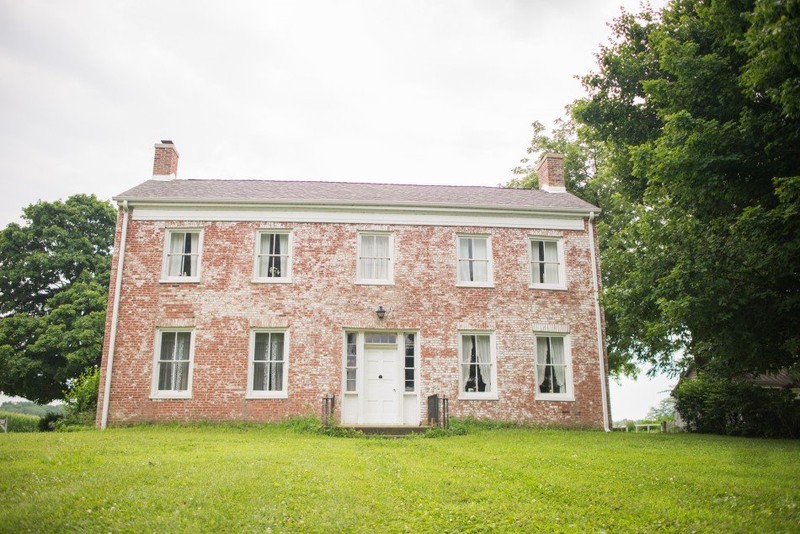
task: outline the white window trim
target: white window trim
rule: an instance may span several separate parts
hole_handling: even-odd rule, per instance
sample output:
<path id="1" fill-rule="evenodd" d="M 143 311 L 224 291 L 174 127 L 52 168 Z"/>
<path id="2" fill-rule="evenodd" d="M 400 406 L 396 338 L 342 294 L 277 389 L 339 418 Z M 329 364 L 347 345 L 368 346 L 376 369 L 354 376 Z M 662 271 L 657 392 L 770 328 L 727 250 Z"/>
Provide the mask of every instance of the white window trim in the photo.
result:
<path id="1" fill-rule="evenodd" d="M 371 285 L 394 285 L 394 268 L 395 258 L 394 235 L 392 232 L 378 231 L 359 231 L 357 239 L 356 272 L 356 284 Z M 363 236 L 381 236 L 388 237 L 389 254 L 388 279 L 370 279 L 362 278 L 361 273 L 361 246 Z"/>
<path id="2" fill-rule="evenodd" d="M 265 228 L 256 230 L 253 269 L 253 276 L 252 281 L 255 283 L 292 283 L 293 269 L 293 233 L 291 229 L 277 228 L 271 229 Z M 288 268 L 287 266 L 288 275 L 283 277 L 266 277 L 258 275 L 260 246 L 262 234 L 276 234 L 287 235 L 288 256 L 287 260 Z"/>
<path id="3" fill-rule="evenodd" d="M 192 398 L 192 391 L 195 344 L 195 329 L 192 327 L 167 327 L 156 329 L 152 370 L 151 391 L 150 399 L 188 399 Z M 187 383 L 187 388 L 185 391 L 163 390 L 158 389 L 159 364 L 160 360 L 162 333 L 190 332 L 189 369 Z"/>
<path id="4" fill-rule="evenodd" d="M 288 399 L 288 383 L 290 359 L 290 345 L 288 329 L 280 328 L 252 328 L 250 334 L 248 356 L 247 390 L 245 399 Z M 284 354 L 283 381 L 284 389 L 281 391 L 257 391 L 253 390 L 253 368 L 256 333 L 280 333 L 284 334 Z"/>
<path id="5" fill-rule="evenodd" d="M 569 334 L 550 332 L 534 332 L 534 347 L 533 351 L 534 357 L 534 399 L 540 401 L 575 401 L 574 386 L 572 367 L 571 348 L 571 340 Z M 538 356 L 536 352 L 538 348 L 538 337 L 562 338 L 564 341 L 564 346 L 566 369 L 566 380 L 569 386 L 569 393 L 541 393 L 538 389 L 539 385 L 538 368 Z"/>
<path id="6" fill-rule="evenodd" d="M 528 256 L 528 270 L 529 288 L 534 289 L 563 290 L 567 290 L 567 285 L 563 239 L 562 237 L 530 235 L 527 240 Z M 556 242 L 557 246 L 557 251 L 559 262 L 559 279 L 561 282 L 557 284 L 543 283 L 534 283 L 531 271 L 531 266 L 533 262 L 532 249 L 532 241 L 541 241 Z"/>
<path id="7" fill-rule="evenodd" d="M 160 282 L 169 283 L 199 283 L 202 272 L 202 264 L 204 232 L 203 228 L 193 227 L 181 228 L 183 227 L 171 227 L 165 229 L 164 244 L 162 258 L 162 269 Z M 198 239 L 197 272 L 195 276 L 170 276 L 168 273 L 168 255 L 172 232 L 187 233 L 197 232 L 199 234 Z"/>
<path id="8" fill-rule="evenodd" d="M 499 389 L 497 379 L 497 357 L 495 332 L 490 330 L 459 330 L 457 335 L 458 355 L 458 364 L 459 400 L 499 400 Z M 493 387 L 492 391 L 488 392 L 465 392 L 462 371 L 463 356 L 462 352 L 463 348 L 462 337 L 466 335 L 481 335 L 490 337 L 491 373 L 491 383 Z"/>
<path id="9" fill-rule="evenodd" d="M 486 287 L 490 288 L 494 287 L 493 268 L 493 252 L 491 235 L 487 234 L 457 234 L 455 239 L 456 255 L 455 269 L 456 273 L 456 287 Z M 460 271 L 459 267 L 460 255 L 460 238 L 474 238 L 486 239 L 487 243 L 487 254 L 488 258 L 487 275 L 488 280 L 484 282 L 482 281 L 464 281 L 460 280 Z"/>

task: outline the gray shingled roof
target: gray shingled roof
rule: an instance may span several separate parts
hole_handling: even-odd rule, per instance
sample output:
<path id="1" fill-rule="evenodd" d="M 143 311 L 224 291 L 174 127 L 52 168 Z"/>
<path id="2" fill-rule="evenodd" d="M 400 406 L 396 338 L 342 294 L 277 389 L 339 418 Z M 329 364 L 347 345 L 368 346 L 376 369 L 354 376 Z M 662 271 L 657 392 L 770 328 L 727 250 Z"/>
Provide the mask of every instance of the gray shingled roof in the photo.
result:
<path id="1" fill-rule="evenodd" d="M 391 184 L 311 181 L 237 180 L 216 179 L 212 180 L 177 179 L 168 181 L 149 180 L 115 197 L 116 200 L 140 201 L 202 202 L 321 204 L 399 205 L 467 207 L 481 207 L 509 209 L 600 211 L 597 207 L 569 193 L 550 193 L 538 190 L 472 186 Z"/>

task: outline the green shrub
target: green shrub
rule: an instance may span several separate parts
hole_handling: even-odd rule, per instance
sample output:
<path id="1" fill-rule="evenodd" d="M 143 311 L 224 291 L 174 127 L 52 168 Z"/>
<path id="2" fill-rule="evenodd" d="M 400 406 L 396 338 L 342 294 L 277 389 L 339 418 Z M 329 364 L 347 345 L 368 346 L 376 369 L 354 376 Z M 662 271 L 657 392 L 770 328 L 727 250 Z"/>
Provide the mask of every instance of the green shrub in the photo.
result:
<path id="1" fill-rule="evenodd" d="M 45 432 L 56 430 L 59 424 L 64 418 L 62 415 L 55 413 L 50 413 L 39 419 L 38 423 L 38 427 L 40 431 Z"/>
<path id="2" fill-rule="evenodd" d="M 676 400 L 676 407 L 689 431 L 744 436 L 783 437 L 800 438 L 800 403 L 789 390 L 764 388 L 756 386 L 744 379 L 732 379 L 703 374 L 699 374 L 696 378 L 682 380 L 672 393 Z"/>
<path id="3" fill-rule="evenodd" d="M 97 408 L 99 381 L 99 368 L 93 367 L 88 369 L 79 377 L 70 383 L 68 389 L 64 394 L 65 398 L 64 422 L 69 425 L 94 425 Z"/>
<path id="4" fill-rule="evenodd" d="M 0 418 L 8 418 L 8 432 L 38 432 L 40 417 L 32 415 L 10 412 L 4 411 L 0 411 Z"/>

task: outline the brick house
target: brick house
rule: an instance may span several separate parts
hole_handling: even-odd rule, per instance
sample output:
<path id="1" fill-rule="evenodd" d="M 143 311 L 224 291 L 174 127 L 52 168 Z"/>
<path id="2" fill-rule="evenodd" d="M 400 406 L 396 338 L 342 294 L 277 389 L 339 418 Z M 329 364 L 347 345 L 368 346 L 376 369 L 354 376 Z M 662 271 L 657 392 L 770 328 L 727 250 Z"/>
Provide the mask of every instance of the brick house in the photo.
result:
<path id="1" fill-rule="evenodd" d="M 115 197 L 119 210 L 100 383 L 97 425 L 153 421 L 228 420 L 271 421 L 320 411 L 323 396 L 334 395 L 335 420 L 346 425 L 420 425 L 426 421 L 426 400 L 431 394 L 448 397 L 451 416 L 487 418 L 607 429 L 610 421 L 601 308 L 597 299 L 599 272 L 594 220 L 600 209 L 564 191 L 562 156 L 547 153 L 540 162 L 540 190 L 520 190 L 488 187 L 237 180 L 177 180 L 178 154 L 172 142 L 157 143 L 153 178 Z"/>

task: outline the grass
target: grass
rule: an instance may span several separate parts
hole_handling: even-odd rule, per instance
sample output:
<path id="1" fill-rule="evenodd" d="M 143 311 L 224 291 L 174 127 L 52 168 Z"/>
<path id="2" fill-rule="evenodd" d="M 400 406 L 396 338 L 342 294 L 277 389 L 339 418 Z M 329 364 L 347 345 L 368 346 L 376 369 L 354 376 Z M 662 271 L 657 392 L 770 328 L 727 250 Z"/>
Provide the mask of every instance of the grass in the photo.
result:
<path id="1" fill-rule="evenodd" d="M 700 531 L 797 532 L 800 526 L 800 442 L 679 434 L 644 434 L 471 427 L 466 435 L 436 438 L 386 439 L 340 438 L 299 431 L 288 426 L 208 425 L 166 425 L 77 432 L 0 435 L 0 532 L 276 531 L 451 532 L 477 531 Z"/>

